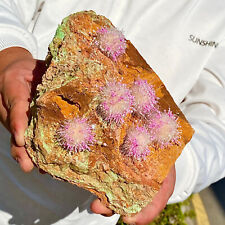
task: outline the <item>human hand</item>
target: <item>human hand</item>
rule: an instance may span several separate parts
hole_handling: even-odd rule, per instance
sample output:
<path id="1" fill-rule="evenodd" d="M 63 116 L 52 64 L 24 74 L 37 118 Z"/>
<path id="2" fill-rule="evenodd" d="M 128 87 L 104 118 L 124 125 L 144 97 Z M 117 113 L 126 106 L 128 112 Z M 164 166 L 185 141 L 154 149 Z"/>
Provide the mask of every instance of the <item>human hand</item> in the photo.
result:
<path id="1" fill-rule="evenodd" d="M 172 194 L 174 189 L 176 177 L 175 166 L 173 166 L 170 171 L 168 175 L 163 182 L 161 187 L 159 191 L 155 196 L 152 202 L 140 211 L 139 213 L 132 217 L 123 217 L 123 221 L 128 224 L 145 225 L 149 224 L 150 222 L 154 220 L 154 218 L 158 216 L 160 212 L 164 209 L 169 199 L 169 198 Z M 92 202 L 91 207 L 91 208 L 94 213 L 101 214 L 105 216 L 109 216 L 113 215 L 113 212 L 101 203 L 99 199 L 97 199 Z"/>
<path id="2" fill-rule="evenodd" d="M 14 159 L 19 163 L 21 168 L 24 172 L 28 172 L 32 170 L 33 164 L 26 151 L 24 145 L 25 144 L 24 137 L 24 133 L 27 127 L 28 121 L 28 114 L 29 104 L 31 96 L 32 87 L 32 82 L 38 78 L 38 75 L 42 75 L 45 68 L 44 63 L 38 60 L 33 59 L 32 55 L 26 50 L 22 48 L 17 47 L 13 47 L 4 50 L 0 52 L 0 119 L 4 126 L 10 131 L 11 135 L 11 154 Z"/>

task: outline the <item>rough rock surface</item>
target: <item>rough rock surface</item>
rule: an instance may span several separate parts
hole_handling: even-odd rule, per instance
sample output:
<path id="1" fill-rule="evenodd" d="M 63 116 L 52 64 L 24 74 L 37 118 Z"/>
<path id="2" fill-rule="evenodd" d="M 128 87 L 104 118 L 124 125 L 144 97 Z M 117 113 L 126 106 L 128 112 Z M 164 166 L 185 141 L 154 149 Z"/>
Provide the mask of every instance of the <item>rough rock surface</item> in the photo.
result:
<path id="1" fill-rule="evenodd" d="M 37 89 L 37 93 L 31 104 L 31 118 L 26 134 L 26 146 L 29 154 L 36 165 L 56 178 L 75 184 L 92 192 L 102 199 L 106 205 L 117 213 L 124 215 L 130 215 L 138 212 L 149 203 L 160 188 L 161 184 L 184 147 L 193 135 L 193 130 L 169 94 L 162 82 L 129 41 L 125 39 L 125 52 L 121 51 L 114 55 L 99 47 L 98 35 L 104 33 L 104 29 L 115 29 L 109 20 L 102 16 L 97 15 L 92 11 L 75 13 L 64 19 L 62 23 L 58 28 L 55 36 L 49 47 L 49 53 L 46 59 L 49 63 L 49 67 Z M 157 103 L 156 109 L 161 112 L 170 112 L 178 125 L 175 129 L 177 129 L 175 141 L 169 141 L 161 145 L 146 141 L 147 136 L 143 135 L 146 129 L 148 122 L 151 118 L 152 109 L 146 113 L 137 113 L 134 105 L 127 111 L 120 105 L 116 105 L 113 110 L 123 111 L 122 120 L 120 117 L 116 119 L 111 115 L 107 118 L 106 106 L 101 106 L 103 100 L 101 95 L 107 85 L 112 87 L 117 82 L 124 85 L 129 89 L 137 80 L 141 80 L 154 87 Z M 91 140 L 83 134 L 78 138 L 86 140 L 87 144 L 69 148 L 65 140 L 59 136 L 61 129 L 66 126 L 64 121 L 72 121 L 73 118 L 83 118 L 90 126 L 89 132 L 93 136 Z M 133 130 L 135 126 L 144 128 L 136 133 L 139 138 L 139 150 L 143 150 L 142 140 L 147 143 L 149 152 L 142 157 L 134 157 L 126 152 L 131 142 L 127 141 L 126 150 L 123 150 L 129 129 Z M 130 101 L 135 100 L 130 97 Z M 79 123 L 75 121 L 75 126 Z"/>

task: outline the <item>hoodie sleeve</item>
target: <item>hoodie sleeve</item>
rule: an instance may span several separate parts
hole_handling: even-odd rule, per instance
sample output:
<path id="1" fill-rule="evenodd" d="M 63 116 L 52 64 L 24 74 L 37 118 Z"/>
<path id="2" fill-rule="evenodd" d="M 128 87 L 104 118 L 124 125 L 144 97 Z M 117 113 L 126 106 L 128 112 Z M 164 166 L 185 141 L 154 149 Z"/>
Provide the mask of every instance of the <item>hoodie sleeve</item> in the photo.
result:
<path id="1" fill-rule="evenodd" d="M 32 34 L 32 30 L 29 30 L 29 25 L 31 24 L 37 10 L 40 1 L 36 0 L 19 0 L 21 1 L 15 0 L 1 0 L 0 3 L 0 51 L 7 48 L 11 47 L 15 47 L 15 46 L 24 48 L 28 50 L 35 58 L 37 55 L 37 46 L 35 38 Z"/>
<path id="2" fill-rule="evenodd" d="M 190 143 L 185 148 L 175 165 L 177 174 L 177 179 L 174 192 L 169 201 L 171 203 L 182 201 L 192 194 L 194 192 L 198 192 L 213 183 L 225 177 L 225 60 L 225 43 L 221 43 L 216 49 L 209 60 L 207 64 L 201 73 L 197 82 L 181 104 L 181 108 L 189 121 L 195 130 L 195 133 Z"/>

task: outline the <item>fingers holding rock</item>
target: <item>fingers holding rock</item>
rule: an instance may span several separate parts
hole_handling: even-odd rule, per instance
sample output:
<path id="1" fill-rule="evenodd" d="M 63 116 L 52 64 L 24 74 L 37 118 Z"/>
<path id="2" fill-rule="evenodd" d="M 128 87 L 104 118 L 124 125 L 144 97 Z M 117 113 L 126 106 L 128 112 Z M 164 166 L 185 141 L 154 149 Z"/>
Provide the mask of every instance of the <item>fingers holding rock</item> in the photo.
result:
<path id="1" fill-rule="evenodd" d="M 163 182 L 161 187 L 159 191 L 155 196 L 151 204 L 148 205 L 139 212 L 139 213 L 132 217 L 123 217 L 123 221 L 128 224 L 145 225 L 149 224 L 150 222 L 154 220 L 165 207 L 168 201 L 168 200 L 172 194 L 174 189 L 176 177 L 175 168 L 173 165 L 168 175 Z"/>
<path id="2" fill-rule="evenodd" d="M 10 122 L 10 129 L 12 134 L 14 135 L 15 141 L 17 145 L 22 147 L 25 143 L 24 138 L 24 134 L 27 127 L 28 122 L 28 118 L 27 114 L 28 112 L 29 104 L 27 101 L 19 100 L 19 99 L 15 101 L 15 104 L 13 104 L 10 110 L 10 116 L 9 114 Z"/>
<path id="3" fill-rule="evenodd" d="M 18 162 L 22 170 L 22 171 L 26 172 L 30 172 L 33 168 L 34 166 L 29 156 L 28 155 L 24 146 L 17 146 L 15 142 L 14 138 L 11 138 L 11 154 L 14 159 Z"/>
<path id="4" fill-rule="evenodd" d="M 114 214 L 113 211 L 108 208 L 98 199 L 97 199 L 93 201 L 91 205 L 91 209 L 94 213 L 103 215 L 104 216 L 112 216 Z"/>

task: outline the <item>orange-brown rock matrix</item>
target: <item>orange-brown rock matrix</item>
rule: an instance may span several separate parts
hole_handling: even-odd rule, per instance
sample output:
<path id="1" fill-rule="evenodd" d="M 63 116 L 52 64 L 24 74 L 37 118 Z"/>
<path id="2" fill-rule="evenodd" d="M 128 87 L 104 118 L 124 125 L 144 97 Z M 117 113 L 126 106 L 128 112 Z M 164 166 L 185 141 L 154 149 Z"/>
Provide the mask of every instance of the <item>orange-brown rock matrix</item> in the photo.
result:
<path id="1" fill-rule="evenodd" d="M 62 23 L 58 28 L 55 36 L 49 47 L 49 53 L 46 59 L 49 65 L 47 70 L 42 79 L 42 83 L 38 85 L 36 94 L 31 103 L 31 117 L 26 134 L 26 148 L 35 165 L 50 174 L 55 178 L 77 185 L 90 191 L 98 196 L 109 208 L 122 215 L 129 215 L 137 213 L 150 202 L 159 189 L 166 176 L 185 146 L 190 140 L 193 134 L 193 130 L 159 78 L 134 47 L 129 40 L 125 39 L 122 33 L 116 29 L 108 19 L 103 16 L 97 15 L 92 11 L 86 11 L 73 14 L 64 19 Z"/>

